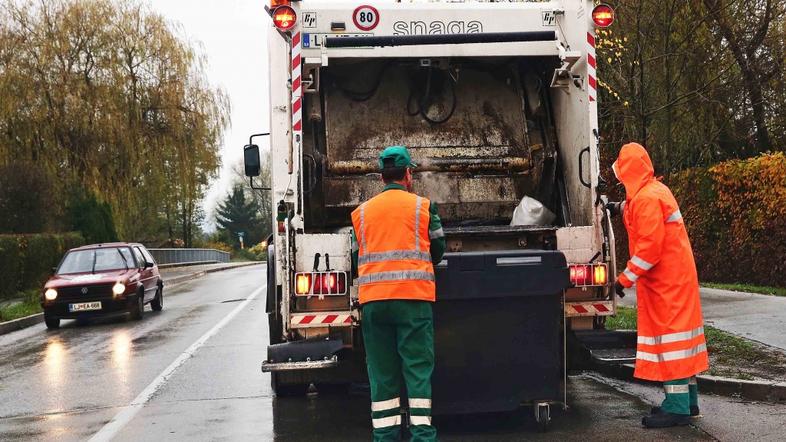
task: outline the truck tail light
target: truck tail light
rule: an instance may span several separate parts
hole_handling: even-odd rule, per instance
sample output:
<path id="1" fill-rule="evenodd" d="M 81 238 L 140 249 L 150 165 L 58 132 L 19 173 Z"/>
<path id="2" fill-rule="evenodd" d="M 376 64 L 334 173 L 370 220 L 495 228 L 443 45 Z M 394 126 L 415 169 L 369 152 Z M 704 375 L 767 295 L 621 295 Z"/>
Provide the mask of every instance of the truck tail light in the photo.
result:
<path id="1" fill-rule="evenodd" d="M 577 287 L 600 286 L 606 285 L 608 281 L 608 270 L 606 264 L 573 264 L 569 266 L 570 276 L 570 280 L 573 285 Z"/>
<path id="2" fill-rule="evenodd" d="M 273 9 L 280 6 L 289 6 L 290 4 L 290 0 L 270 0 L 270 5 L 271 9 Z"/>
<path id="3" fill-rule="evenodd" d="M 295 280 L 295 289 L 296 295 L 303 296 L 308 296 L 317 295 L 322 296 L 327 295 L 334 296 L 347 294 L 347 276 L 346 272 L 310 272 L 308 273 L 297 273 Z"/>
<path id="4" fill-rule="evenodd" d="M 287 5 L 283 5 L 275 8 L 272 15 L 274 24 L 280 31 L 287 31 L 291 29 L 295 26 L 297 20 L 297 16 L 293 8 Z"/>
<path id="5" fill-rule="evenodd" d="M 609 27 L 614 21 L 615 17 L 615 13 L 613 9 L 609 6 L 605 4 L 599 4 L 593 9 L 592 14 L 592 19 L 596 26 L 603 28 Z"/>

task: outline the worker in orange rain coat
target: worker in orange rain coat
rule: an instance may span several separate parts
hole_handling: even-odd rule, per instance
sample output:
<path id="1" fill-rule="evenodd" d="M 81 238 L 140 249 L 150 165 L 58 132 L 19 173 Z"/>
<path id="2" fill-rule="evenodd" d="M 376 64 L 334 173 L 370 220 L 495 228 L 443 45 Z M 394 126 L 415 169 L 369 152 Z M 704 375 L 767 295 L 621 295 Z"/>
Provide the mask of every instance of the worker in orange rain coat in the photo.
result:
<path id="1" fill-rule="evenodd" d="M 630 259 L 615 283 L 616 292 L 624 297 L 624 288 L 637 287 L 638 323 L 637 352 L 634 376 L 641 379 L 664 382 L 666 398 L 660 407 L 653 407 L 651 414 L 642 419 L 643 426 L 654 428 L 688 424 L 690 416 L 698 416 L 698 395 L 695 375 L 708 369 L 708 357 L 704 335 L 697 274 L 693 255 L 687 232 L 677 202 L 668 187 L 655 178 L 653 165 L 647 151 L 639 144 L 632 143 L 624 145 L 612 169 L 626 191 L 626 202 L 609 204 L 612 212 L 622 213 L 629 240 Z"/>

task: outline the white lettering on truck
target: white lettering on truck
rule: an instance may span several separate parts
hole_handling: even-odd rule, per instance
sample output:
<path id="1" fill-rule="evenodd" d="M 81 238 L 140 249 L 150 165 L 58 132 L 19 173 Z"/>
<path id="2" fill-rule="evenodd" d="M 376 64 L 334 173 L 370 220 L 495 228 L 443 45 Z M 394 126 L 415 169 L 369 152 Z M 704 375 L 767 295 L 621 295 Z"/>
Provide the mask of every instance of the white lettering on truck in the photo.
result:
<path id="1" fill-rule="evenodd" d="M 475 21 L 451 21 L 449 22 L 435 21 L 428 23 L 421 21 L 414 21 L 408 22 L 402 21 L 398 21 L 393 23 L 393 35 L 425 35 L 454 34 L 470 34 L 483 32 L 483 26 L 481 22 Z"/>

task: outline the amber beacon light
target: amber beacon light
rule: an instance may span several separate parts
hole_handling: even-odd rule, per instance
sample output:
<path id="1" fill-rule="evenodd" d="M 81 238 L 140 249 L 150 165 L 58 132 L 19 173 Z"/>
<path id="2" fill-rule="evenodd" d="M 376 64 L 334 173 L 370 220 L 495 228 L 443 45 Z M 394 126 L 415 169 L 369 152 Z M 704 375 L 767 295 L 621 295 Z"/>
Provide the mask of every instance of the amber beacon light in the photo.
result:
<path id="1" fill-rule="evenodd" d="M 592 12 L 592 19 L 596 26 L 603 28 L 609 27 L 614 21 L 615 17 L 615 13 L 612 7 L 605 4 L 600 4 L 595 7 Z"/>
<path id="2" fill-rule="evenodd" d="M 295 26 L 297 19 L 296 13 L 292 7 L 284 5 L 275 8 L 273 12 L 273 20 L 275 27 L 281 31 L 287 31 L 291 29 Z"/>

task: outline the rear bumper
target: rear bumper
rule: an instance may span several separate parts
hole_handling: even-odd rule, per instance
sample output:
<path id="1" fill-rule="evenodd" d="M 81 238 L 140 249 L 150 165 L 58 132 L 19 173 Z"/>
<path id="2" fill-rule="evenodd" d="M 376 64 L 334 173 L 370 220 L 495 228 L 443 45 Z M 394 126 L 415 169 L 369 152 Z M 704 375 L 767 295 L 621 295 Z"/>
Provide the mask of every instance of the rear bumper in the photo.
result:
<path id="1" fill-rule="evenodd" d="M 268 359 L 262 362 L 261 368 L 262 372 L 290 371 L 320 369 L 336 367 L 338 362 L 337 352 L 343 348 L 343 340 L 339 339 L 325 339 L 287 342 L 268 346 Z"/>
<path id="2" fill-rule="evenodd" d="M 119 299 L 108 298 L 92 299 L 84 299 L 76 300 L 47 302 L 42 305 L 44 312 L 46 316 L 55 319 L 76 319 L 118 315 L 129 311 L 131 307 L 135 305 L 137 297 L 134 295 Z M 69 304 L 88 302 L 97 302 L 101 302 L 101 310 L 73 312 L 69 311 Z"/>

